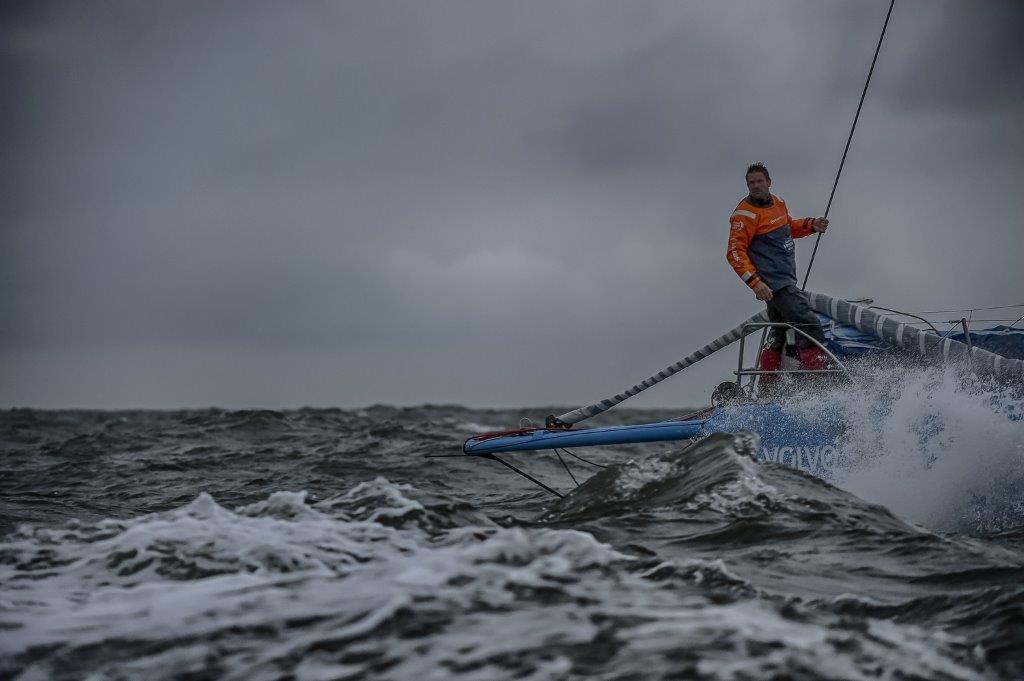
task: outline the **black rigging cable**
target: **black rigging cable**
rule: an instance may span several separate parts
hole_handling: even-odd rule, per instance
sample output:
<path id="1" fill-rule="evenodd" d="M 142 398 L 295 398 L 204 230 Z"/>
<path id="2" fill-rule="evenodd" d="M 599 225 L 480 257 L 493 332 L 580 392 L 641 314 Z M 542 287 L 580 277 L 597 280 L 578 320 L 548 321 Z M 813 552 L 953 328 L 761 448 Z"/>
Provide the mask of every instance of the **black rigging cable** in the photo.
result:
<path id="1" fill-rule="evenodd" d="M 882 30 L 871 64 L 846 144 L 823 218 L 827 218 L 838 184 L 852 140 L 866 94 L 880 49 L 883 41 L 888 23 L 896 0 L 891 0 Z M 801 289 L 805 289 L 821 237 L 820 231 L 817 236 Z"/>
<path id="2" fill-rule="evenodd" d="M 554 451 L 558 459 L 565 469 L 576 486 L 579 487 L 580 485 L 573 474 L 571 470 L 566 463 L 562 458 L 557 448 L 555 448 Z"/>
<path id="3" fill-rule="evenodd" d="M 607 466 L 593 462 L 578 455 L 567 449 L 563 447 L 562 450 L 571 456 L 583 462 L 599 468 L 607 468 Z"/>
<path id="4" fill-rule="evenodd" d="M 542 482 L 513 465 L 499 458 L 493 454 L 485 454 L 481 457 L 491 459 L 498 462 L 559 498 L 563 498 L 563 495 Z"/>

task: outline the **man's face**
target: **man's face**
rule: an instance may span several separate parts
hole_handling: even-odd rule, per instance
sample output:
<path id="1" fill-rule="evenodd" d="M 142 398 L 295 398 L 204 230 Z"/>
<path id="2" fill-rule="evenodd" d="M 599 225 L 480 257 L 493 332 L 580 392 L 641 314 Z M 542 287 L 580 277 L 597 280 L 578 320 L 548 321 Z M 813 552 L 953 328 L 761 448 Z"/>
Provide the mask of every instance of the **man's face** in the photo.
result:
<path id="1" fill-rule="evenodd" d="M 746 176 L 746 182 L 750 196 L 759 200 L 765 200 L 769 198 L 769 189 L 772 181 L 761 172 L 752 172 Z"/>

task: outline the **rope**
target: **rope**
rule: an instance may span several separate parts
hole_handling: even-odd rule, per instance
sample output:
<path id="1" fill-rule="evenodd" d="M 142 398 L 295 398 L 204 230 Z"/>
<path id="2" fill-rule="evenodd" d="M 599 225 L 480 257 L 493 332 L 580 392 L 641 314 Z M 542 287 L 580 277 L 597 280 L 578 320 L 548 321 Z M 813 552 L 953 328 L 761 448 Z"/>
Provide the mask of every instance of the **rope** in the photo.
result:
<path id="1" fill-rule="evenodd" d="M 827 219 L 832 204 L 853 136 L 875 65 L 885 34 L 894 5 L 895 0 L 891 0 L 882 30 L 870 67 L 846 144 L 824 215 Z M 808 279 L 820 241 L 821 233 L 819 232 L 817 236 L 801 289 L 806 289 Z"/>
<path id="2" fill-rule="evenodd" d="M 621 393 L 588 406 L 579 408 L 555 417 L 556 421 L 570 426 L 608 410 L 625 400 L 645 390 L 722 349 L 743 337 L 753 332 L 754 329 L 746 329 L 747 325 L 767 321 L 767 312 L 761 312 L 746 320 L 737 327 L 679 361 Z"/>

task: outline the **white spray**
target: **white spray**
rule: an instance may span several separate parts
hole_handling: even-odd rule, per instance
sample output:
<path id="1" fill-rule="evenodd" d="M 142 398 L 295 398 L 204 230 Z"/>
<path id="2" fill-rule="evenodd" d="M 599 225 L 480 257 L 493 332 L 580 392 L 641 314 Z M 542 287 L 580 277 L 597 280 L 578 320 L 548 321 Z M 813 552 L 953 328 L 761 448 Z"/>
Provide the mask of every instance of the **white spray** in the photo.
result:
<path id="1" fill-rule="evenodd" d="M 840 465 L 833 479 L 837 485 L 869 501 L 879 503 L 907 519 L 937 530 L 983 533 L 1024 523 L 1024 422 L 1021 401 L 1006 390 L 983 385 L 977 379 L 952 367 L 908 366 L 893 358 L 861 361 L 855 369 L 856 383 L 795 398 L 791 406 L 799 411 L 815 412 L 827 403 L 843 411 L 848 428 L 840 441 Z"/>

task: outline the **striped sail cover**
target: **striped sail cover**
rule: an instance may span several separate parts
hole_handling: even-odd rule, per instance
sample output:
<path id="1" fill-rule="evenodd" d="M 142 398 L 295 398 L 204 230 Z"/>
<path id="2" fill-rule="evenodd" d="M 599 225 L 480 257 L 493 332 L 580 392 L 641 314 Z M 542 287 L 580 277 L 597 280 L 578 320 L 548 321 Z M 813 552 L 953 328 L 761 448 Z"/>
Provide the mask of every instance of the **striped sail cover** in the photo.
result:
<path id="1" fill-rule="evenodd" d="M 876 312 L 865 306 L 830 296 L 806 291 L 812 309 L 831 318 L 840 324 L 852 326 L 865 333 L 871 334 L 892 345 L 917 352 L 923 356 L 937 358 L 944 362 L 953 361 L 970 362 L 972 370 L 980 376 L 991 376 L 1001 380 L 1024 382 L 1024 360 L 1010 359 L 977 347 L 970 348 L 965 344 L 950 338 L 944 338 L 899 321 L 896 317 Z"/>

